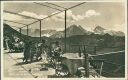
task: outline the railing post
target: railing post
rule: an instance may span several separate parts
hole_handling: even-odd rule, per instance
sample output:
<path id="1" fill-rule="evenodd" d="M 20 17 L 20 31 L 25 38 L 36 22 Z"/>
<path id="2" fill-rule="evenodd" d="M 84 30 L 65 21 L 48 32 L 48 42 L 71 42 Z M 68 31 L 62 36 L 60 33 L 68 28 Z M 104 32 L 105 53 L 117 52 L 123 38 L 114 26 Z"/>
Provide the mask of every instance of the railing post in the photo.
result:
<path id="1" fill-rule="evenodd" d="M 85 67 L 85 77 L 89 78 L 89 60 L 88 53 L 86 53 L 85 44 L 84 46 L 84 50 L 85 62 L 84 69 Z"/>
<path id="2" fill-rule="evenodd" d="M 81 47 L 79 45 L 79 57 L 81 57 Z"/>
<path id="3" fill-rule="evenodd" d="M 104 62 L 102 60 L 100 71 L 100 76 L 102 76 L 102 71 Z"/>

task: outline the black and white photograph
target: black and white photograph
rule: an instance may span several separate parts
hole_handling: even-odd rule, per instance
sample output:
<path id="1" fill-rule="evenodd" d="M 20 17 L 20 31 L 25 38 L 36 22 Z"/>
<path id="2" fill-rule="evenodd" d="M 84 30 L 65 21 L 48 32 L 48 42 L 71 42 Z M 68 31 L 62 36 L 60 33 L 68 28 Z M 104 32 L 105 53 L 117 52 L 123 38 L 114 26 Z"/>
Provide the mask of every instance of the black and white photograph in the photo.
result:
<path id="1" fill-rule="evenodd" d="M 28 78 L 26 79 L 33 78 L 47 78 L 45 79 L 52 78 L 62 78 L 85 79 L 89 79 L 93 78 L 95 79 L 99 78 L 104 80 L 110 78 L 117 78 L 117 80 L 126 80 L 127 66 L 127 54 L 126 41 L 127 36 L 126 5 L 125 1 L 116 2 L 116 1 L 112 2 L 108 1 L 77 1 L 79 2 L 67 1 L 58 2 L 56 1 L 31 1 L 27 2 L 23 1 L 6 1 L 2 3 L 2 16 L 1 21 L 2 19 L 2 39 L 1 37 L 2 43 L 1 59 L 2 67 L 2 75 L 3 79 L 6 78 Z"/>

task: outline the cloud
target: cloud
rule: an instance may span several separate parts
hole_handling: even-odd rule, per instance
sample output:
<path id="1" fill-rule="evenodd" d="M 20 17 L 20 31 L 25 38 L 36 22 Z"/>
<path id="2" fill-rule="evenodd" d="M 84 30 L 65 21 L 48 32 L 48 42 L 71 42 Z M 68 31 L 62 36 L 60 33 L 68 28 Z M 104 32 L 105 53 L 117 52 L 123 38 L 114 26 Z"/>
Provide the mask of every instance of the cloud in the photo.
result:
<path id="1" fill-rule="evenodd" d="M 67 10 L 67 22 L 73 22 L 77 21 L 82 20 L 85 18 L 88 18 L 93 16 L 97 16 L 102 15 L 100 13 L 95 11 L 96 10 L 89 10 L 85 12 L 86 13 L 82 15 L 78 15 L 72 14 L 74 13 L 70 10 Z M 42 15 L 44 14 L 39 15 L 35 13 L 26 11 L 25 11 L 18 13 L 24 15 L 39 19 L 42 19 L 48 16 L 49 15 Z M 56 21 L 64 21 L 65 13 L 63 12 L 61 13 L 60 13 L 49 18 L 46 20 L 51 20 L 52 19 Z M 22 20 L 26 18 L 19 16 L 18 16 L 11 14 L 6 14 L 5 17 L 6 18 L 9 20 Z M 57 13 L 55 12 L 53 13 L 51 14 L 53 14 Z"/>
<path id="2" fill-rule="evenodd" d="M 78 15 L 72 14 L 74 13 L 70 10 L 68 10 L 67 13 L 67 21 L 73 22 L 77 21 L 82 20 L 85 18 L 88 18 L 93 16 L 97 16 L 102 15 L 100 13 L 95 11 L 96 10 L 89 10 L 85 12 L 86 13 L 82 15 Z M 53 17 L 54 20 L 60 21 L 64 21 L 64 16 L 65 16 L 64 12 L 59 14 L 58 14 Z M 54 14 L 54 13 L 53 12 L 53 14 Z"/>
<path id="3" fill-rule="evenodd" d="M 18 21 L 26 19 L 27 20 L 29 19 L 24 18 L 26 17 L 16 15 L 14 14 L 4 13 L 4 19 L 9 20 L 18 20 Z M 48 16 L 46 15 L 38 15 L 32 12 L 24 11 L 17 14 L 21 14 L 27 16 L 28 16 L 39 19 L 42 19 Z"/>
<path id="4" fill-rule="evenodd" d="M 67 21 L 74 22 L 79 20 L 84 19 L 84 16 L 78 15 L 74 15 L 71 10 L 68 10 L 67 13 L 67 17 L 66 15 Z M 59 14 L 58 14 L 51 18 L 57 21 L 64 21 L 65 13 L 63 12 Z M 57 13 L 55 12 L 51 14 Z"/>
<path id="5" fill-rule="evenodd" d="M 50 29 L 58 31 L 63 31 L 65 29 L 63 28 L 59 27 L 61 28 L 57 27 L 52 27 L 54 28 L 50 28 Z"/>
<path id="6" fill-rule="evenodd" d="M 125 32 L 125 24 L 115 24 L 114 27 L 111 28 L 116 31 L 120 31 Z"/>
<path id="7" fill-rule="evenodd" d="M 102 15 L 100 13 L 95 11 L 96 10 L 88 10 L 87 12 L 86 10 L 85 17 L 97 16 Z"/>
<path id="8" fill-rule="evenodd" d="M 38 15 L 32 12 L 24 11 L 20 13 L 18 14 L 20 14 L 32 17 L 39 19 L 42 19 L 48 16 L 46 15 Z"/>

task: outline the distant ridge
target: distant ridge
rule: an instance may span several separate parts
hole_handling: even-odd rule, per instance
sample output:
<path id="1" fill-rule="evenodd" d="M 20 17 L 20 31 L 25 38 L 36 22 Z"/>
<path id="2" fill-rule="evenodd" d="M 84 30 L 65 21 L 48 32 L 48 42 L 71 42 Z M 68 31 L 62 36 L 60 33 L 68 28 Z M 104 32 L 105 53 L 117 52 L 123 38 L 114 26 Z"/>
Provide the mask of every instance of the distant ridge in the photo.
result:
<path id="1" fill-rule="evenodd" d="M 93 32 L 86 30 L 82 27 L 83 26 L 72 24 L 74 25 L 69 26 L 66 30 L 66 37 L 69 37 L 79 35 L 89 35 L 94 34 L 103 35 L 108 34 L 112 36 L 125 36 L 125 34 L 124 33 L 120 31 L 116 31 L 104 29 L 104 28 L 100 26 L 96 26 L 93 31 Z M 64 31 L 58 31 L 50 29 L 46 29 L 48 30 L 42 30 L 41 33 L 42 38 L 43 37 L 58 38 L 64 38 Z M 17 34 L 18 35 L 20 35 L 20 33 L 9 26 L 10 25 L 4 24 L 4 28 L 5 30 L 6 28 L 5 33 L 9 33 L 8 34 L 13 32 Z M 29 29 L 29 35 L 31 35 L 31 37 L 39 37 L 40 31 L 39 29 Z M 22 29 L 22 33 L 25 34 L 27 33 L 27 30 L 26 29 Z"/>

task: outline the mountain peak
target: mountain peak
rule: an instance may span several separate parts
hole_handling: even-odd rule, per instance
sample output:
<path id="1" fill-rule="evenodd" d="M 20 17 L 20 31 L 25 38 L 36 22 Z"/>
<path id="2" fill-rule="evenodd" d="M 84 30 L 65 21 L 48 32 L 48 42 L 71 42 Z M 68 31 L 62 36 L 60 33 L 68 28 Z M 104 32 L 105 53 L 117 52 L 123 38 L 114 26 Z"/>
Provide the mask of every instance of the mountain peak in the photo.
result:
<path id="1" fill-rule="evenodd" d="M 117 36 L 125 36 L 125 33 L 124 33 L 120 31 L 109 30 L 111 31 L 106 31 L 104 32 L 110 34 L 108 35 Z"/>
<path id="2" fill-rule="evenodd" d="M 84 32 L 88 32 L 79 25 L 71 25 L 71 26 L 67 28 L 67 37 L 75 35 L 84 35 L 86 33 Z"/>
<path id="3" fill-rule="evenodd" d="M 87 31 L 82 27 L 80 25 L 76 25 L 74 24 L 70 26 L 66 29 L 67 38 L 68 37 L 76 35 L 84 35 L 89 32 Z M 64 37 L 64 31 L 60 32 L 57 33 L 52 35 L 51 37 Z"/>
<path id="4" fill-rule="evenodd" d="M 108 34 L 112 36 L 124 36 L 125 34 L 123 32 L 119 31 L 110 30 L 104 29 L 104 28 L 100 26 L 96 26 L 93 31 L 94 31 L 95 34 L 102 34 L 100 35 Z"/>
<path id="5" fill-rule="evenodd" d="M 103 31 L 107 29 L 105 29 L 100 26 L 96 26 L 93 31 L 97 34 L 101 34 L 105 32 Z"/>
<path id="6" fill-rule="evenodd" d="M 100 26 L 97 26 L 93 29 L 96 30 L 98 29 L 99 30 L 106 30 L 104 28 Z"/>

